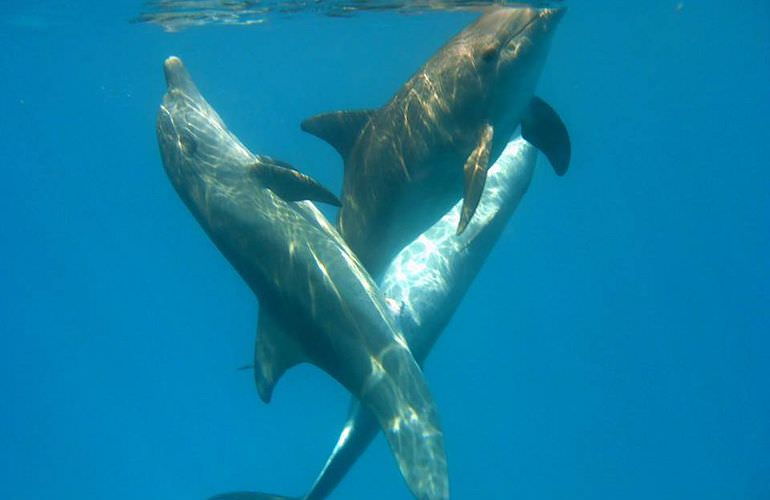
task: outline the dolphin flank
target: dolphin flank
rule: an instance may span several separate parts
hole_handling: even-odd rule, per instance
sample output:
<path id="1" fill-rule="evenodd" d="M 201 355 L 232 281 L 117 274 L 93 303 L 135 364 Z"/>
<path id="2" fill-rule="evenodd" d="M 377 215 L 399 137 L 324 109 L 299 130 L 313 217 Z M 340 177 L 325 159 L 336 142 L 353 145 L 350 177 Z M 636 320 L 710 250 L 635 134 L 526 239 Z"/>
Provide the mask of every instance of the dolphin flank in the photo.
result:
<path id="1" fill-rule="evenodd" d="M 335 203 L 336 198 L 319 184 L 280 161 L 250 153 L 231 132 L 199 92 L 179 58 L 170 57 L 164 66 L 168 88 L 157 118 L 157 132 L 164 168 L 174 188 L 208 235 L 256 295 L 260 305 L 255 357 L 255 377 L 261 398 L 269 402 L 276 382 L 287 369 L 303 361 L 315 364 L 347 388 L 375 416 L 388 441 L 409 488 L 418 499 L 445 499 L 449 497 L 445 450 L 437 412 L 419 368 L 376 285 L 333 227 L 308 199 Z"/>

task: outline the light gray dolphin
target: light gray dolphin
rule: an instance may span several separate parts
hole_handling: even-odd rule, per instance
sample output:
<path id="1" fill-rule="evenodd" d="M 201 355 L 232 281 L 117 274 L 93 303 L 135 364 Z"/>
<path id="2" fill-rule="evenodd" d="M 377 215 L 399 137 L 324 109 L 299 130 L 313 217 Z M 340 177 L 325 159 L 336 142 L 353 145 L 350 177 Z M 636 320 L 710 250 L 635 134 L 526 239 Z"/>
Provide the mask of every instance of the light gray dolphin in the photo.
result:
<path id="1" fill-rule="evenodd" d="M 428 230 L 403 249 L 389 265 L 381 282 L 381 289 L 400 324 L 417 362 L 423 363 L 435 342 L 443 331 L 530 184 L 538 151 L 521 137 L 517 137 L 509 142 L 493 166 L 489 168 L 487 181 L 474 217 L 461 235 L 456 235 L 456 227 L 461 215 L 463 201 L 459 202 Z M 376 419 L 353 400 L 347 421 L 329 458 L 310 491 L 301 500 L 320 500 L 329 496 L 361 454 L 365 451 L 378 431 Z M 242 491 L 215 496 L 209 500 L 288 500 L 294 498 L 268 494 Z"/>
<path id="2" fill-rule="evenodd" d="M 458 235 L 466 228 L 476 208 L 484 186 L 488 164 L 496 159 L 515 130 L 521 125 L 522 135 L 546 155 L 559 175 L 566 173 L 570 156 L 570 142 L 566 128 L 552 108 L 533 94 L 548 52 L 553 33 L 565 8 L 493 7 L 451 40 L 420 68 L 384 107 L 374 110 L 344 111 L 318 115 L 302 122 L 302 129 L 329 142 L 342 156 L 345 166 L 342 203 L 338 225 L 341 234 L 373 277 L 379 280 L 385 268 L 402 248 L 427 229 L 461 197 L 465 200 L 457 228 Z"/>
<path id="3" fill-rule="evenodd" d="M 267 402 L 279 377 L 290 367 L 305 361 L 317 365 L 343 385 L 372 413 L 383 430 L 409 488 L 419 499 L 445 499 L 449 496 L 445 452 L 437 412 L 419 368 L 381 293 L 337 232 L 314 205 L 306 200 L 335 201 L 333 196 L 312 179 L 281 163 L 266 157 L 253 155 L 231 132 L 199 92 L 180 60 L 171 56 L 164 65 L 168 88 L 157 118 L 157 134 L 164 167 L 176 191 L 215 244 L 257 296 L 260 304 L 255 360 L 255 377 L 261 398 Z"/>

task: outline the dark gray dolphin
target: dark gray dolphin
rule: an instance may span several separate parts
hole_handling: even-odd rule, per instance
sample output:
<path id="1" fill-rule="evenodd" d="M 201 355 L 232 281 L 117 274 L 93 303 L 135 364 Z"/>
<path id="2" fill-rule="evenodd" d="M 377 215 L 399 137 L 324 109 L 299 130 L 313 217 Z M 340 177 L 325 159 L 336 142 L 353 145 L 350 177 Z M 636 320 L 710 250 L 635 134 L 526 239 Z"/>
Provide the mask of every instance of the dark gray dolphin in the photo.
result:
<path id="1" fill-rule="evenodd" d="M 476 208 L 484 186 L 488 164 L 496 159 L 519 124 L 525 138 L 546 154 L 558 174 L 566 173 L 570 156 L 570 143 L 566 128 L 552 108 L 533 94 L 545 61 L 554 31 L 563 13 L 564 8 L 493 7 L 452 39 L 419 69 L 384 107 L 374 110 L 335 112 L 315 116 L 302 122 L 302 129 L 329 142 L 341 154 L 345 165 L 342 206 L 338 226 L 341 234 L 373 277 L 380 279 L 385 268 L 402 248 L 428 228 L 462 196 L 464 203 L 457 229 L 458 234 L 466 228 Z"/>
<path id="2" fill-rule="evenodd" d="M 389 265 L 381 282 L 381 289 L 400 324 L 417 362 L 423 363 L 435 342 L 441 334 L 529 186 L 536 162 L 537 150 L 519 136 L 509 142 L 493 166 L 489 168 L 487 181 L 474 217 L 460 236 L 456 235 L 456 227 L 461 215 L 462 205 L 461 200 L 428 230 L 403 249 Z M 377 420 L 354 400 L 347 421 L 329 458 L 310 491 L 301 500 L 319 500 L 328 497 L 353 464 L 366 449 L 378 432 Z M 209 500 L 278 500 L 295 498 L 246 491 L 219 495 Z"/>
<path id="3" fill-rule="evenodd" d="M 201 95 L 179 59 L 171 56 L 164 64 L 168 89 L 158 114 L 157 132 L 163 164 L 176 191 L 215 244 L 258 297 L 260 308 L 255 356 L 255 376 L 260 395 L 267 402 L 278 379 L 290 367 L 303 361 L 315 364 L 347 388 L 375 417 L 383 430 L 409 488 L 419 499 L 445 499 L 449 496 L 445 452 L 437 412 L 421 372 L 377 287 L 343 240 L 313 204 L 305 200 L 335 201 L 334 197 L 320 185 L 285 164 L 248 152 Z"/>

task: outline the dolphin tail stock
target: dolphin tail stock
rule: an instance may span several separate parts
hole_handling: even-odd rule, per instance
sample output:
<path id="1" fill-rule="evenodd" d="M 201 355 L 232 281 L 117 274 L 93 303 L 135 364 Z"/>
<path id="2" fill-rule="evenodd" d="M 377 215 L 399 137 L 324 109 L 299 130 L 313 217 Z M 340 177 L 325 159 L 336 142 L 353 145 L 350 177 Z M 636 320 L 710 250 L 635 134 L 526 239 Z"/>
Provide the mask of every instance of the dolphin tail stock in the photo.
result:
<path id="1" fill-rule="evenodd" d="M 406 346 L 402 348 L 389 348 L 376 359 L 372 358 L 372 371 L 362 389 L 357 395 L 363 406 L 369 409 L 376 418 L 396 459 L 400 471 L 413 495 L 419 500 L 445 500 L 449 498 L 449 486 L 446 453 L 438 413 L 419 366 Z"/>
<path id="2" fill-rule="evenodd" d="M 327 498 L 338 485 L 357 460 L 369 446 L 379 431 L 377 420 L 371 412 L 363 406 L 354 398 L 350 408 L 348 419 L 333 450 L 304 500 L 321 500 Z"/>
<path id="3" fill-rule="evenodd" d="M 378 356 L 370 358 L 372 371 L 359 388 L 348 387 L 370 411 L 383 431 L 404 479 L 415 497 L 421 500 L 444 500 L 449 498 L 449 487 L 445 448 L 437 409 L 418 365 L 403 340 L 397 346 L 388 345 Z M 261 303 L 255 351 L 254 376 L 261 399 L 266 403 L 270 401 L 275 384 L 288 368 L 309 360 L 294 339 L 285 332 L 284 325 L 273 316 L 268 303 Z"/>
<path id="4" fill-rule="evenodd" d="M 381 359 L 372 359 L 374 370 L 358 395 L 363 404 L 357 414 L 353 410 L 330 457 L 305 500 L 319 500 L 325 498 L 336 487 L 358 457 L 367 447 L 379 429 L 383 430 L 404 479 L 415 497 L 421 500 L 444 500 L 449 498 L 448 476 L 445 449 L 437 411 L 417 364 L 408 350 L 395 349 L 385 352 Z M 258 336 L 255 352 L 254 375 L 258 391 L 263 401 L 269 403 L 275 383 L 288 368 L 307 360 L 294 342 L 283 330 L 268 311 L 262 310 L 259 317 Z M 265 496 L 217 497 L 219 500 L 269 500 L 281 496 Z M 251 494 L 240 491 L 239 495 Z"/>
<path id="5" fill-rule="evenodd" d="M 523 117 L 521 123 L 522 137 L 545 154 L 557 175 L 561 176 L 565 174 L 569 166 L 571 154 L 571 144 L 567 128 L 554 109 L 543 100 L 535 95 L 530 102 L 529 108 Z"/>
<path id="6" fill-rule="evenodd" d="M 343 159 L 347 158 L 355 143 L 361 131 L 377 110 L 351 110 L 324 113 L 313 116 L 301 122 L 301 129 L 327 142 L 336 149 Z"/>

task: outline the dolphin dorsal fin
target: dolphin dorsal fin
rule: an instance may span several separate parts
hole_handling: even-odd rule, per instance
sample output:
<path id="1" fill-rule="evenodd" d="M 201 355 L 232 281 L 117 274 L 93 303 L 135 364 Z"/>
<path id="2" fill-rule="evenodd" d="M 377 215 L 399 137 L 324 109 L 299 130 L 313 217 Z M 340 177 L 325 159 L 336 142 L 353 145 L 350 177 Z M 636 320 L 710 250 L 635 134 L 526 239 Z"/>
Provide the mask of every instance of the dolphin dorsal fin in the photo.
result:
<path id="1" fill-rule="evenodd" d="M 272 313 L 264 308 L 260 307 L 257 329 L 257 335 L 254 356 L 254 377 L 260 397 L 266 403 L 270 402 L 275 384 L 289 368 L 306 361 L 306 357 L 292 337 L 288 335 L 283 326 L 276 321 Z"/>
<path id="2" fill-rule="evenodd" d="M 377 110 L 361 110 L 339 111 L 320 114 L 311 117 L 301 122 L 301 129 L 326 141 L 337 150 L 345 161 L 348 157 L 360 133 Z"/>
<path id="3" fill-rule="evenodd" d="M 535 96 L 531 101 L 528 109 L 521 121 L 522 133 L 523 138 L 545 154 L 557 175 L 561 176 L 565 174 L 569 165 L 571 153 L 571 145 L 569 136 L 566 126 L 553 108 L 540 98 Z"/>
<path id="4" fill-rule="evenodd" d="M 330 204 L 334 206 L 341 206 L 339 199 L 322 185 L 311 177 L 303 174 L 287 163 L 265 156 L 257 156 L 253 171 L 254 174 L 264 186 L 286 201 L 311 200 Z"/>

